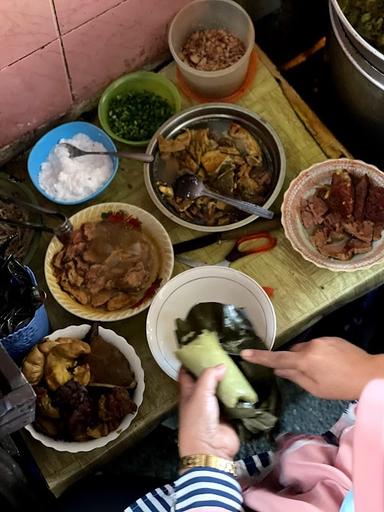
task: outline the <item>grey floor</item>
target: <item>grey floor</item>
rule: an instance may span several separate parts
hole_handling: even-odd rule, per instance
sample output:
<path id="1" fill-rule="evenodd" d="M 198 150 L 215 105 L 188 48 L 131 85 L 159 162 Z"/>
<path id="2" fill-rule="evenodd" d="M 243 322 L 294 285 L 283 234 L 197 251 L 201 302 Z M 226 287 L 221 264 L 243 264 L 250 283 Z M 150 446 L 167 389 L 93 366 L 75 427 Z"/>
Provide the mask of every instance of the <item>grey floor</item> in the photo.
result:
<path id="1" fill-rule="evenodd" d="M 176 477 L 178 460 L 177 447 L 177 430 L 168 427 L 176 427 L 176 417 L 172 417 L 155 430 L 141 443 L 134 449 L 125 452 L 111 464 L 104 468 L 105 473 L 126 476 L 132 475 L 158 478 L 171 481 Z M 337 420 L 345 407 L 347 402 L 322 400 L 313 397 L 296 386 L 286 381 L 279 381 L 282 395 L 282 413 L 274 436 L 281 432 L 311 433 L 315 434 L 324 432 Z M 241 457 L 274 448 L 274 441 L 271 435 L 261 435 L 242 445 L 239 455 Z"/>

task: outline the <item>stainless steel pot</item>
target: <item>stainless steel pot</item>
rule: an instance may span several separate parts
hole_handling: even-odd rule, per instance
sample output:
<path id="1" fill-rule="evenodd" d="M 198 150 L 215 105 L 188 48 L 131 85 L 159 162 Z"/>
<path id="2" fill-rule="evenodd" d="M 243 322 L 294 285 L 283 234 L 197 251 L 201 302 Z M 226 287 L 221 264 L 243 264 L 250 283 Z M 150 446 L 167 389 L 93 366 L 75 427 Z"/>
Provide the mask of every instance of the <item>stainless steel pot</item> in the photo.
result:
<path id="1" fill-rule="evenodd" d="M 353 117 L 353 121 L 357 123 L 355 128 L 361 132 L 361 137 L 366 140 L 370 145 L 381 144 L 384 138 L 384 55 L 376 50 L 359 36 L 342 12 L 336 0 L 330 0 L 329 4 L 331 24 L 331 32 L 328 45 L 330 64 L 334 82 L 339 96 Z M 382 66 L 383 72 L 377 66 Z"/>
<path id="2" fill-rule="evenodd" d="M 384 73 L 384 54 L 382 53 L 371 45 L 358 33 L 345 16 L 337 0 L 330 0 L 330 4 L 332 8 L 333 13 L 337 18 L 345 34 L 351 43 L 356 49 L 369 63 L 380 71 Z"/>
<path id="3" fill-rule="evenodd" d="M 273 128 L 257 114 L 250 110 L 239 106 L 227 103 L 209 103 L 195 106 L 176 114 L 163 124 L 155 134 L 148 145 L 146 152 L 155 157 L 154 162 L 144 164 L 144 177 L 147 190 L 152 200 L 162 213 L 175 222 L 185 227 L 199 231 L 208 232 L 222 232 L 241 227 L 255 220 L 256 216 L 252 215 L 231 224 L 216 226 L 204 225 L 185 220 L 178 216 L 164 199 L 156 184 L 159 181 L 168 181 L 164 174 L 163 163 L 160 158 L 158 147 L 158 138 L 160 134 L 166 138 L 172 138 L 186 129 L 201 128 L 210 128 L 214 133 L 223 134 L 228 128 L 229 123 L 233 121 L 237 122 L 247 129 L 258 140 L 262 147 L 265 160 L 272 170 L 273 178 L 273 187 L 269 196 L 262 206 L 269 209 L 278 197 L 284 183 L 286 168 L 286 159 L 284 149 L 279 137 Z"/>

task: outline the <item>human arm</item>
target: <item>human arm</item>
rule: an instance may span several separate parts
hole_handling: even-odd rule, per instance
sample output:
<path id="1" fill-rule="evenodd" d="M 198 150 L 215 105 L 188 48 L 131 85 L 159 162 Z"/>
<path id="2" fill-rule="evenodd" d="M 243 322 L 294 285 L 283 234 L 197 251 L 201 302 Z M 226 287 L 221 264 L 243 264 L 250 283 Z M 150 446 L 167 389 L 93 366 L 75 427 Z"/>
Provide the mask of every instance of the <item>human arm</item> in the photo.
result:
<path id="1" fill-rule="evenodd" d="M 333 337 L 324 337 L 314 339 L 308 342 L 295 345 L 288 351 L 281 351 L 271 352 L 263 350 L 245 350 L 240 354 L 246 361 L 272 368 L 276 376 L 290 380 L 315 396 L 327 399 L 352 400 L 358 399 L 366 384 L 375 378 L 384 378 L 384 355 L 372 355 L 341 338 Z"/>
<path id="2" fill-rule="evenodd" d="M 228 460 L 233 460 L 239 448 L 239 440 L 234 430 L 228 425 L 220 421 L 219 405 L 215 395 L 218 382 L 224 377 L 225 367 L 220 366 L 205 370 L 197 381 L 184 371 L 180 371 L 180 407 L 179 430 L 179 451 L 180 457 L 191 455 L 211 455 Z M 242 498 L 240 486 L 233 476 L 223 471 L 208 467 L 197 467 L 185 471 L 173 484 L 163 489 L 158 489 L 148 494 L 130 506 L 125 512 L 143 512 L 149 509 L 164 512 L 169 512 L 173 510 L 177 512 L 229 512 L 239 512 L 242 508 Z"/>

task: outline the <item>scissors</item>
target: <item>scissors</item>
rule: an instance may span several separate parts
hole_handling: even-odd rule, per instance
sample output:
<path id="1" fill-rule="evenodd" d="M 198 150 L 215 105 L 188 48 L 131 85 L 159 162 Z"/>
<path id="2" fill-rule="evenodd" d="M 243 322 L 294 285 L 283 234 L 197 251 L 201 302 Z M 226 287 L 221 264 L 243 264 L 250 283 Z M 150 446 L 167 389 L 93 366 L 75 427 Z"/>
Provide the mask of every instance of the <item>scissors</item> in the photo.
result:
<path id="1" fill-rule="evenodd" d="M 260 232 L 241 237 L 235 241 L 235 245 L 225 257 L 225 259 L 215 264 L 217 266 L 229 267 L 233 262 L 247 255 L 268 251 L 277 245 L 277 239 L 267 231 L 262 231 Z M 198 267 L 210 264 L 201 260 L 195 259 L 182 255 L 177 255 L 176 260 L 190 267 Z"/>

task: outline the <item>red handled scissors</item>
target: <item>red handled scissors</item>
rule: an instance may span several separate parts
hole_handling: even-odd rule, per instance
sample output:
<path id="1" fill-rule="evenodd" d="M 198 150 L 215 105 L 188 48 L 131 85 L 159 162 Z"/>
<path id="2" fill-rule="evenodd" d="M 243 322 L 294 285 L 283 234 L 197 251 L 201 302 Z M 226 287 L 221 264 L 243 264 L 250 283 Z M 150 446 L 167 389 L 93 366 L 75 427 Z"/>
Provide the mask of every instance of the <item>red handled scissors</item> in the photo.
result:
<path id="1" fill-rule="evenodd" d="M 215 264 L 217 266 L 229 267 L 231 263 L 245 256 L 268 251 L 275 247 L 277 243 L 277 239 L 268 232 L 267 231 L 264 231 L 249 235 L 244 236 L 236 240 L 235 244 L 231 251 L 226 255 L 225 259 Z M 210 264 L 200 260 L 190 258 L 181 254 L 176 256 L 176 260 L 190 267 L 198 267 Z M 275 289 L 268 287 L 262 287 L 268 296 L 272 298 Z"/>
<path id="2" fill-rule="evenodd" d="M 268 232 L 267 231 L 263 231 L 257 233 L 241 237 L 237 239 L 234 246 L 228 254 L 226 255 L 224 260 L 217 263 L 214 265 L 229 267 L 231 263 L 247 255 L 268 251 L 277 245 L 277 239 Z M 201 260 L 189 258 L 183 255 L 176 255 L 176 260 L 188 266 L 193 267 L 203 266 L 210 264 Z"/>

